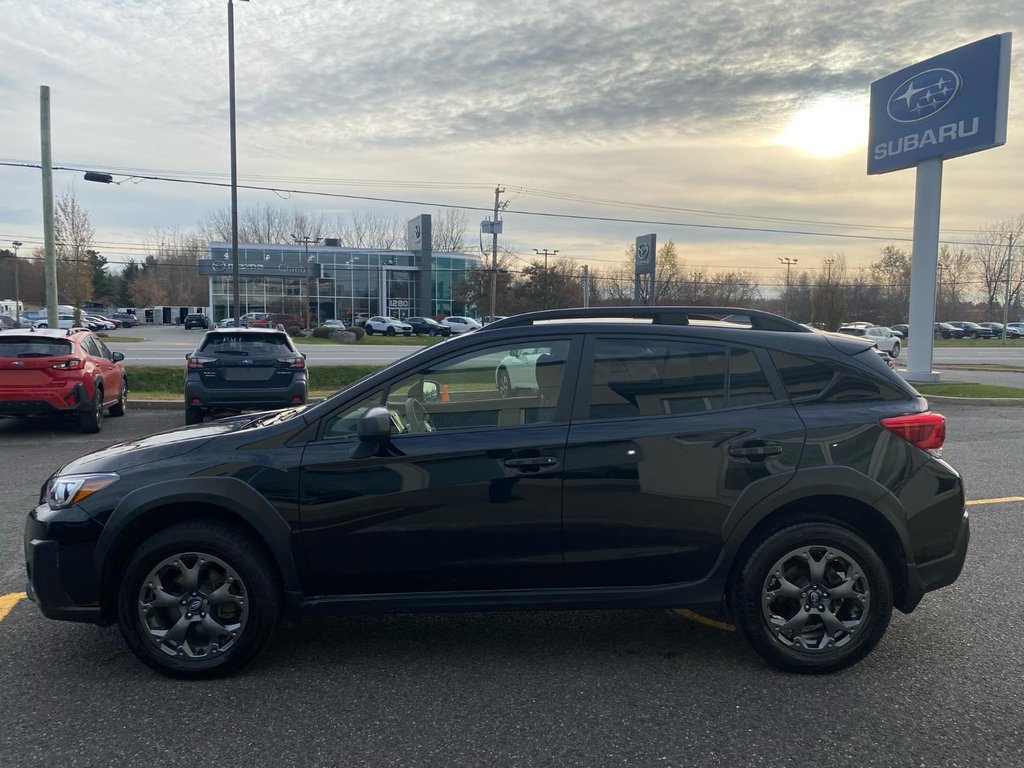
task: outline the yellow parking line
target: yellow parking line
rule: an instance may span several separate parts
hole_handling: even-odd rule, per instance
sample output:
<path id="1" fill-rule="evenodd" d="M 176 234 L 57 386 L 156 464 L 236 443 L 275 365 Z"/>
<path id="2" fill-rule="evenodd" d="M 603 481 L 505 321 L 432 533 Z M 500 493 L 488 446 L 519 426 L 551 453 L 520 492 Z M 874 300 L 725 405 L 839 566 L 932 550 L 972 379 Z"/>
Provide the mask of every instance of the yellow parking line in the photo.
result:
<path id="1" fill-rule="evenodd" d="M 1019 502 L 1024 502 L 1024 496 L 1011 496 L 1007 497 L 969 500 L 965 502 L 967 506 L 993 504 Z"/>
<path id="2" fill-rule="evenodd" d="M 15 593 L 11 593 L 0 596 L 0 622 L 4 619 L 13 607 L 21 600 L 27 597 L 26 593 L 22 592 Z"/>
<path id="3" fill-rule="evenodd" d="M 689 609 L 672 609 L 671 612 L 679 617 L 717 629 L 729 632 L 734 632 L 736 628 L 733 624 L 724 621 L 716 620 L 698 613 Z"/>

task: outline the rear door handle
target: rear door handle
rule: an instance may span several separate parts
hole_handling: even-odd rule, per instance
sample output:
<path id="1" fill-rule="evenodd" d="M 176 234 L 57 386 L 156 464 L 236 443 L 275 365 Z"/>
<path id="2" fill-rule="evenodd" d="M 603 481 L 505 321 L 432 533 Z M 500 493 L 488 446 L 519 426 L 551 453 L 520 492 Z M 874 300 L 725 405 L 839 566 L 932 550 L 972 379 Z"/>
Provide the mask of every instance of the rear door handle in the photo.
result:
<path id="1" fill-rule="evenodd" d="M 558 463 L 557 458 L 549 456 L 542 456 L 538 457 L 512 458 L 504 460 L 504 465 L 509 468 L 520 469 L 538 469 L 544 467 L 553 466 Z"/>
<path id="2" fill-rule="evenodd" d="M 783 453 L 783 445 L 772 442 L 751 441 L 728 449 L 730 455 L 736 458 L 742 458 L 750 460 L 758 460 Z"/>

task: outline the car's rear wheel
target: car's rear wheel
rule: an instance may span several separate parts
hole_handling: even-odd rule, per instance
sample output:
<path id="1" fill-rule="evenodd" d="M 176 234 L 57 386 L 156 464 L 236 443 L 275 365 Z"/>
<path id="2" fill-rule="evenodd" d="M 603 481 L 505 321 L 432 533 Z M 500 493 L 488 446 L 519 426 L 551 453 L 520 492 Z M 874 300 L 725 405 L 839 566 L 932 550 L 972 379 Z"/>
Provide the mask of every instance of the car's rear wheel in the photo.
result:
<path id="1" fill-rule="evenodd" d="M 194 406 L 186 406 L 185 413 L 185 424 L 189 425 L 202 424 L 204 417 L 203 409 Z"/>
<path id="2" fill-rule="evenodd" d="M 894 344 L 891 354 L 893 358 L 898 358 L 901 350 L 901 346 L 898 342 Z"/>
<path id="3" fill-rule="evenodd" d="M 509 374 L 504 368 L 499 370 L 497 378 L 497 389 L 500 397 L 507 398 L 512 395 L 512 387 Z"/>
<path id="4" fill-rule="evenodd" d="M 111 417 L 120 417 L 125 415 L 127 406 L 128 386 L 127 380 L 123 378 L 121 384 L 121 391 L 117 402 L 109 408 L 109 413 Z"/>
<path id="5" fill-rule="evenodd" d="M 103 392 L 101 388 L 96 387 L 92 403 L 90 409 L 79 413 L 79 423 L 81 432 L 88 434 L 93 434 L 97 433 L 101 430 L 103 413 Z"/>
<path id="6" fill-rule="evenodd" d="M 181 522 L 153 535 L 139 546 L 127 564 L 118 594 L 118 625 L 130 649 L 143 663 L 168 676 L 183 678 L 207 678 L 231 674 L 248 664 L 268 643 L 280 612 L 280 594 L 273 566 L 258 544 L 233 527 L 211 520 Z"/>
<path id="7" fill-rule="evenodd" d="M 853 665 L 873 650 L 887 629 L 893 606 L 890 576 L 880 557 L 865 540 L 845 527 L 831 523 L 800 523 L 775 532 L 749 555 L 733 583 L 732 598 L 733 616 L 744 635 L 762 657 L 784 670 L 807 673 L 828 673 Z"/>

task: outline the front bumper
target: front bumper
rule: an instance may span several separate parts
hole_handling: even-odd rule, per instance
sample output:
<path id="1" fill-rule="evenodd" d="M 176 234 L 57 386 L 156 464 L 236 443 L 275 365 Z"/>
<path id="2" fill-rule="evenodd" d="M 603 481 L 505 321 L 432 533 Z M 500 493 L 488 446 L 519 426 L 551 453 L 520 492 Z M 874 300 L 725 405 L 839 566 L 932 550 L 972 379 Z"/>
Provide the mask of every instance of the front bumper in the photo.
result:
<path id="1" fill-rule="evenodd" d="M 27 578 L 26 591 L 29 598 L 38 605 L 43 615 L 48 618 L 106 625 L 110 623 L 103 615 L 100 604 L 100 581 L 93 557 L 101 526 L 77 506 L 55 513 L 44 504 L 32 511 L 26 522 L 24 544 Z M 45 521 L 39 519 L 40 515 L 45 516 Z"/>

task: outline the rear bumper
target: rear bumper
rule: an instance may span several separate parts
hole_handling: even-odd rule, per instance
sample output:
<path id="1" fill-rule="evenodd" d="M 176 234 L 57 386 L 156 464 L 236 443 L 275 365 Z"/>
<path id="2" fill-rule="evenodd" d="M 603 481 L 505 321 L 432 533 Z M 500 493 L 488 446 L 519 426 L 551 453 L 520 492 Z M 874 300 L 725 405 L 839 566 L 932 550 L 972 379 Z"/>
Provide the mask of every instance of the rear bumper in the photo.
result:
<path id="1" fill-rule="evenodd" d="M 0 399 L 0 416 L 43 416 L 61 413 L 76 413 L 82 410 L 90 410 L 92 406 L 91 398 L 87 395 L 83 383 L 79 382 L 70 387 L 59 390 L 50 390 L 30 389 L 6 391 Z"/>
<path id="2" fill-rule="evenodd" d="M 185 406 L 209 409 L 242 410 L 251 410 L 256 409 L 267 410 L 287 407 L 307 402 L 307 381 L 303 379 L 295 382 L 284 388 L 239 388 L 219 387 L 215 389 L 205 387 L 199 382 L 187 381 L 185 391 Z"/>
<path id="3" fill-rule="evenodd" d="M 948 554 L 930 561 L 909 564 L 907 569 L 908 583 L 906 605 L 901 607 L 904 612 L 910 612 L 919 604 L 925 593 L 948 586 L 958 579 L 965 564 L 970 538 L 969 518 L 966 510 L 961 520 L 953 549 Z"/>

